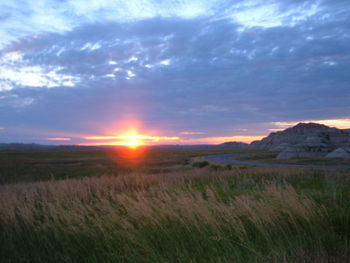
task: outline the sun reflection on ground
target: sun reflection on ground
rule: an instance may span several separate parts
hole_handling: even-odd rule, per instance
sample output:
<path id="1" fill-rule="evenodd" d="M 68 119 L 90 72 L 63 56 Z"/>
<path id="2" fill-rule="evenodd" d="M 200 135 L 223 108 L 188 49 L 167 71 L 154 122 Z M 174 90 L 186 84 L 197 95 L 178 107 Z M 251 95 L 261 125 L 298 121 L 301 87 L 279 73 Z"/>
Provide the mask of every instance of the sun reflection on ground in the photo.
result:
<path id="1" fill-rule="evenodd" d="M 123 146 L 116 147 L 114 150 L 109 151 L 109 158 L 115 163 L 121 166 L 128 167 L 136 167 L 140 165 L 144 160 L 147 156 L 147 147 L 140 145 L 139 145 L 137 141 L 133 142 L 130 142 L 130 144 L 126 144 Z"/>
<path id="2" fill-rule="evenodd" d="M 128 167 L 136 167 L 140 165 L 143 161 L 146 156 L 145 147 L 144 137 L 137 134 L 128 134 L 126 135 L 114 136 L 114 140 L 108 143 L 104 143 L 104 145 L 116 146 L 116 148 L 112 151 L 110 155 L 110 159 L 117 164 L 121 166 Z M 102 140 L 106 138 L 101 137 Z"/>

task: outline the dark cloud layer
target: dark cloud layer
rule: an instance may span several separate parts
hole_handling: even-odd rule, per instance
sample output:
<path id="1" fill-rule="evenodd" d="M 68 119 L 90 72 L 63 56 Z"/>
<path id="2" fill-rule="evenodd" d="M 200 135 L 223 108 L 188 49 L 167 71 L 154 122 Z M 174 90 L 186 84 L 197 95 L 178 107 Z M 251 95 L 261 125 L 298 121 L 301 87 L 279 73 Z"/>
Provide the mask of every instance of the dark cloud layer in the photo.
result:
<path id="1" fill-rule="evenodd" d="M 147 127 L 160 130 L 167 135 L 175 135 L 183 131 L 203 131 L 208 136 L 222 136 L 243 135 L 239 130 L 249 127 L 249 135 L 266 134 L 266 123 L 297 120 L 349 118 L 350 102 L 350 4 L 346 1 L 323 1 L 318 6 L 317 12 L 306 17 L 306 1 L 277 1 L 280 15 L 267 21 L 255 21 L 235 20 L 228 16 L 222 16 L 229 10 L 235 14 L 230 4 L 220 6 L 221 10 L 214 10 L 213 15 L 188 18 L 178 17 L 156 17 L 125 22 L 115 21 L 85 23 L 65 32 L 52 32 L 29 35 L 7 45 L 0 50 L 0 66 L 7 72 L 0 75 L 0 127 L 5 127 L 0 132 L 0 139 L 5 141 L 35 138 L 35 132 L 9 134 L 6 130 L 25 128 L 34 131 L 60 131 L 70 133 L 93 134 L 101 132 L 102 128 L 121 119 L 137 119 Z M 261 16 L 258 12 L 254 14 L 254 4 L 247 15 Z M 298 10 L 298 18 L 293 20 L 293 9 Z M 35 80 L 31 85 L 26 85 L 28 79 Z M 268 5 L 264 13 L 269 12 Z"/>

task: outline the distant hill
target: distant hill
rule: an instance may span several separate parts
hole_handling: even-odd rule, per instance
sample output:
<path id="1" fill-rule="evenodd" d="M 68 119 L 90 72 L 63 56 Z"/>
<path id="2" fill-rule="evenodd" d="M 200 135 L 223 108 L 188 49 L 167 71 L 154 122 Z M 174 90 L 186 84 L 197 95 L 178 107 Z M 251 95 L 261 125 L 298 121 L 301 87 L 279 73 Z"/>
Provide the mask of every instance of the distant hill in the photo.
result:
<path id="1" fill-rule="evenodd" d="M 241 142 L 227 142 L 223 143 L 216 146 L 222 149 L 245 149 L 249 147 L 249 144 L 248 144 Z"/>
<path id="2" fill-rule="evenodd" d="M 259 141 L 255 141 L 250 144 L 250 147 L 260 149 L 272 150 L 281 152 L 278 156 L 279 159 L 299 157 L 324 157 L 339 148 L 344 148 L 345 153 L 350 146 L 350 129 L 339 129 L 316 123 L 300 123 L 295 126 L 282 131 L 271 133 L 266 137 Z"/>
<path id="3" fill-rule="evenodd" d="M 0 143 L 0 149 L 13 150 L 23 150 L 40 149 L 47 149 L 57 147 L 55 146 L 47 145 L 43 145 L 31 143 L 30 144 L 20 143 Z"/>
<path id="4" fill-rule="evenodd" d="M 47 145 L 32 143 L 0 143 L 0 150 L 40 150 L 59 149 L 97 149 L 106 148 L 102 146 L 89 146 L 69 145 Z"/>
<path id="5" fill-rule="evenodd" d="M 148 146 L 153 148 L 170 149 L 191 149 L 195 150 L 206 149 L 242 149 L 250 147 L 248 146 L 250 145 L 242 142 L 224 142 L 226 143 L 218 144 L 208 144 L 188 145 L 160 145 Z"/>
<path id="6" fill-rule="evenodd" d="M 91 146 L 69 145 L 46 145 L 31 143 L 28 144 L 24 143 L 0 143 L 0 150 L 46 150 L 51 149 L 74 150 L 85 150 L 104 149 L 108 149 L 120 147 L 125 147 L 123 146 Z M 155 149 L 165 149 L 170 150 L 174 149 L 183 150 L 187 149 L 190 150 L 213 149 L 213 150 L 220 149 L 243 149 L 248 147 L 248 144 L 240 142 L 225 142 L 225 143 L 213 145 L 213 144 L 188 145 L 160 145 L 146 146 L 144 147 Z"/>

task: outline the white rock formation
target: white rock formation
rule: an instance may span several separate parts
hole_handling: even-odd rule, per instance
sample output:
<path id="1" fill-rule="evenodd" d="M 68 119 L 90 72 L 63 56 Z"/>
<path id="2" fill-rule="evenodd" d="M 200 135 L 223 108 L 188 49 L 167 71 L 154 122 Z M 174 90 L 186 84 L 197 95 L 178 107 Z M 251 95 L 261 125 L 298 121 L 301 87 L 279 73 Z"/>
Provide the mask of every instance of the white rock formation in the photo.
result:
<path id="1" fill-rule="evenodd" d="M 329 127 L 324 125 L 313 123 L 298 123 L 300 124 L 282 131 L 273 133 L 259 141 L 252 142 L 249 147 L 253 148 L 280 151 L 280 154 L 276 157 L 279 159 L 308 157 L 324 157 L 338 148 L 350 147 L 350 130 L 343 130 Z"/>
<path id="2" fill-rule="evenodd" d="M 350 148 L 339 148 L 326 155 L 327 158 L 337 158 L 350 159 Z"/>

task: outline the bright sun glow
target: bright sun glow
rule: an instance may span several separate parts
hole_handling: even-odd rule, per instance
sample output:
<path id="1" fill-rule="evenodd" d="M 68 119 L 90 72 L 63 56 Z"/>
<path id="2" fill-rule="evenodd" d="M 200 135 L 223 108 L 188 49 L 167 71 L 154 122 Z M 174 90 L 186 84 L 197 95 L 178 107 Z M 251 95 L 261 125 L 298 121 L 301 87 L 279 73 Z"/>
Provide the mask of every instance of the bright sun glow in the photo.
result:
<path id="1" fill-rule="evenodd" d="M 123 143 L 124 145 L 129 147 L 131 148 L 135 148 L 141 145 L 141 142 L 135 138 L 133 139 L 131 139 L 127 141 L 124 143 Z"/>
<path id="2" fill-rule="evenodd" d="M 127 146 L 131 148 L 135 148 L 139 146 L 146 145 L 154 144 L 160 142 L 167 143 L 171 143 L 175 141 L 179 141 L 180 139 L 179 137 L 159 136 L 154 136 L 138 134 L 137 133 L 135 134 L 124 135 L 110 136 L 92 136 L 84 137 L 84 139 L 92 141 L 96 141 L 91 143 L 81 144 L 79 145 L 100 145 L 119 146 L 117 145 L 123 146 Z"/>

